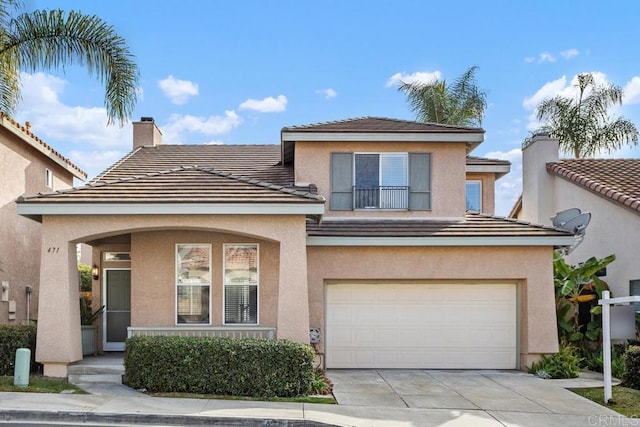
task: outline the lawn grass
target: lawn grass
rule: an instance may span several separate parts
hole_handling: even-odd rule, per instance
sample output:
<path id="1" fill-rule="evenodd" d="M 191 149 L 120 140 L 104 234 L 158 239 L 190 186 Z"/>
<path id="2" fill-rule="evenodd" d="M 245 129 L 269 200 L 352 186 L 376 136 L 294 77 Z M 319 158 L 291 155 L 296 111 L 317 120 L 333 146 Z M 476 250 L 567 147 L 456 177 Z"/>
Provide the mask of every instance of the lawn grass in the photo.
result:
<path id="1" fill-rule="evenodd" d="M 233 400 L 256 401 L 279 402 L 308 403 L 333 404 L 337 404 L 336 400 L 334 399 L 332 395 L 320 396 L 313 396 L 291 397 L 290 398 L 280 397 L 265 398 L 257 397 L 232 396 L 222 395 L 180 393 L 172 392 L 174 393 L 151 393 L 152 396 L 159 397 L 185 398 L 206 399 Z"/>
<path id="2" fill-rule="evenodd" d="M 610 399 L 608 404 L 604 404 L 604 388 L 571 389 L 571 391 L 619 413 L 628 417 L 636 418 L 640 418 L 640 390 L 630 388 L 621 386 L 616 386 L 612 388 L 612 399 Z"/>
<path id="3" fill-rule="evenodd" d="M 44 393 L 56 393 L 58 394 L 66 390 L 72 390 L 74 394 L 89 394 L 78 387 L 63 380 L 50 378 L 46 378 L 41 376 L 30 376 L 28 387 L 14 387 L 14 376 L 0 376 L 0 392 L 21 392 Z"/>

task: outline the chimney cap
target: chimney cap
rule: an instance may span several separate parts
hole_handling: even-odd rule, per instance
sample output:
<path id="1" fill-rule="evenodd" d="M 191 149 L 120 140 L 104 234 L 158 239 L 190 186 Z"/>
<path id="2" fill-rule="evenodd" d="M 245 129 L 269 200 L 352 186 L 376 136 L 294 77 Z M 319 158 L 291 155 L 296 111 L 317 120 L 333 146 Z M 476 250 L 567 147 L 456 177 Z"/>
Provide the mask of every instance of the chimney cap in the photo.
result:
<path id="1" fill-rule="evenodd" d="M 154 118 L 149 116 L 144 116 L 139 120 L 142 122 L 154 122 Z"/>

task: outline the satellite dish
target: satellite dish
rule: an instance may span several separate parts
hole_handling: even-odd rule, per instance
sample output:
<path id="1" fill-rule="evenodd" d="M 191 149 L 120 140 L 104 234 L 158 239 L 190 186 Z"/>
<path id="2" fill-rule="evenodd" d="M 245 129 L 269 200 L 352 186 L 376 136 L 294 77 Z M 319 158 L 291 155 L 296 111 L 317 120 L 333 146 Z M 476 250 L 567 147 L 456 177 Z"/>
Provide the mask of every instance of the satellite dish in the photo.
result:
<path id="1" fill-rule="evenodd" d="M 581 210 L 578 208 L 571 208 L 558 213 L 553 217 L 551 219 L 554 227 L 561 227 L 565 223 L 570 220 L 581 214 Z"/>
<path id="2" fill-rule="evenodd" d="M 591 213 L 582 213 L 567 221 L 561 224 L 559 227 L 560 228 L 573 233 L 580 236 L 584 236 L 586 232 L 586 228 L 590 221 L 591 217 Z"/>

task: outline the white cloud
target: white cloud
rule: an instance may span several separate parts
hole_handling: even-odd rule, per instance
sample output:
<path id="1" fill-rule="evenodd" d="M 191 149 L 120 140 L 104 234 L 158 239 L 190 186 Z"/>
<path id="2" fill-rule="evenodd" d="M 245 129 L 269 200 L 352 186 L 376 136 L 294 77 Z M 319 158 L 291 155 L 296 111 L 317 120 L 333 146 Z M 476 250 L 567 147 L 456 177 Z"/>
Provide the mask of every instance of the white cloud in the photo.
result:
<path id="1" fill-rule="evenodd" d="M 272 97 L 268 97 L 261 100 L 253 99 L 249 99 L 240 104 L 239 109 L 244 110 L 251 110 L 263 113 L 281 112 L 285 111 L 286 107 L 288 101 L 286 96 L 280 95 L 276 98 Z"/>
<path id="2" fill-rule="evenodd" d="M 203 145 L 225 145 L 225 143 L 221 141 L 212 140 L 212 141 L 204 143 Z"/>
<path id="3" fill-rule="evenodd" d="M 417 72 L 410 74 L 405 73 L 407 72 L 399 72 L 391 76 L 387 81 L 386 86 L 389 87 L 395 86 L 402 83 L 415 83 L 428 84 L 440 79 L 441 75 L 440 71 L 436 71 L 430 72 Z"/>
<path id="4" fill-rule="evenodd" d="M 483 157 L 507 160 L 511 162 L 511 168 L 510 173 L 496 181 L 495 190 L 495 209 L 496 215 L 506 216 L 509 212 L 522 192 L 522 154 L 520 148 L 515 148 L 507 152 L 497 151 L 486 153 Z"/>
<path id="5" fill-rule="evenodd" d="M 634 76 L 624 87 L 623 92 L 624 90 L 624 96 L 623 100 L 624 104 L 636 104 L 640 103 L 640 76 Z"/>
<path id="6" fill-rule="evenodd" d="M 69 106 L 62 103 L 59 98 L 68 82 L 57 77 L 39 72 L 34 74 L 21 73 L 22 98 L 16 118 L 21 122 L 31 121 L 33 132 L 44 139 L 52 139 L 79 144 L 110 148 L 116 147 L 129 148 L 131 144 L 131 125 L 126 125 L 122 127 L 106 125 L 108 120 L 106 110 L 102 107 L 93 107 Z"/>
<path id="7" fill-rule="evenodd" d="M 227 133 L 239 126 L 242 121 L 241 117 L 233 110 L 226 110 L 224 116 L 216 116 L 202 117 L 187 115 L 174 114 L 170 116 L 169 122 L 161 127 L 163 134 L 163 143 L 174 144 L 182 143 L 182 135 L 186 133 L 196 133 L 208 136 L 213 136 Z"/>
<path id="8" fill-rule="evenodd" d="M 328 88 L 326 89 L 316 90 L 316 93 L 320 95 L 325 97 L 327 99 L 335 98 L 337 96 L 337 92 L 333 89 L 332 88 Z"/>
<path id="9" fill-rule="evenodd" d="M 553 97 L 561 93 L 566 87 L 566 76 L 563 76 L 557 79 L 546 83 L 533 95 L 523 100 L 523 107 L 527 110 L 532 110 L 536 108 L 538 104 L 542 101 Z"/>
<path id="10" fill-rule="evenodd" d="M 556 60 L 555 56 L 548 52 L 543 52 L 539 54 L 539 56 L 538 63 L 549 62 L 555 62 Z"/>
<path id="11" fill-rule="evenodd" d="M 561 51 L 560 54 L 564 59 L 568 60 L 573 58 L 579 55 L 579 51 L 576 49 L 574 48 L 563 51 Z"/>
<path id="12" fill-rule="evenodd" d="M 525 57 L 524 59 L 525 63 L 531 63 L 535 62 L 536 58 L 537 57 L 528 56 L 530 57 Z"/>
<path id="13" fill-rule="evenodd" d="M 157 83 L 166 97 L 170 99 L 173 104 L 179 105 L 184 104 L 188 101 L 189 97 L 198 95 L 199 89 L 197 84 L 187 80 L 181 80 L 174 78 L 171 74 L 165 79 L 161 80 Z"/>

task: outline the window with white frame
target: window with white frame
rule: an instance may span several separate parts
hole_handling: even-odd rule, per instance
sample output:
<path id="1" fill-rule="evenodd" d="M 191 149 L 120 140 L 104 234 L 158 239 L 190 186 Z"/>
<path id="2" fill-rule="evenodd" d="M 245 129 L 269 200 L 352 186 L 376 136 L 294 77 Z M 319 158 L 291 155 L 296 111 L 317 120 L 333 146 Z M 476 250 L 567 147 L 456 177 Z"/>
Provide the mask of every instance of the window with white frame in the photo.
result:
<path id="1" fill-rule="evenodd" d="M 640 296 L 640 280 L 631 280 L 630 283 L 630 290 L 629 295 L 632 296 Z M 640 314 L 640 303 L 633 303 L 636 307 L 636 312 Z"/>
<path id="2" fill-rule="evenodd" d="M 176 324 L 210 324 L 211 255 L 211 244 L 177 244 L 176 250 Z"/>
<path id="3" fill-rule="evenodd" d="M 482 210 L 482 182 L 478 180 L 470 180 L 466 182 L 466 210 L 470 211 L 481 212 Z"/>
<path id="4" fill-rule="evenodd" d="M 258 244 L 225 244 L 224 249 L 224 324 L 258 324 L 258 284 L 259 280 L 258 265 Z"/>
<path id="5" fill-rule="evenodd" d="M 53 174 L 51 170 L 47 169 L 45 169 L 45 184 L 48 188 L 53 189 Z"/>
<path id="6" fill-rule="evenodd" d="M 354 157 L 354 203 L 355 209 L 408 209 L 408 153 L 356 153 Z"/>

